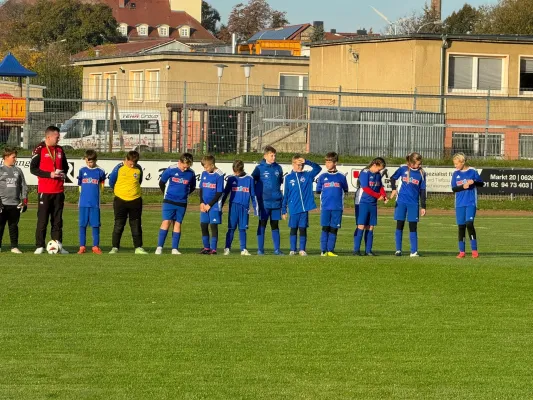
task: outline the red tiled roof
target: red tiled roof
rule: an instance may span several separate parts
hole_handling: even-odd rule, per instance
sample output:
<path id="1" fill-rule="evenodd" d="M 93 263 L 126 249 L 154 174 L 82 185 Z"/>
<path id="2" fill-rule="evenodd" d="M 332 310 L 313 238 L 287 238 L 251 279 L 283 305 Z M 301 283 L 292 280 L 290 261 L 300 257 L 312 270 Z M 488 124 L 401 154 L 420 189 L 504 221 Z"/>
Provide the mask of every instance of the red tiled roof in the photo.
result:
<path id="1" fill-rule="evenodd" d="M 83 51 L 72 56 L 70 60 L 75 61 L 95 57 L 95 52 L 99 51 L 99 57 L 124 56 L 141 53 L 144 51 L 175 41 L 175 39 L 168 38 L 166 39 L 136 41 L 118 44 L 108 44 L 97 46 L 89 50 Z"/>

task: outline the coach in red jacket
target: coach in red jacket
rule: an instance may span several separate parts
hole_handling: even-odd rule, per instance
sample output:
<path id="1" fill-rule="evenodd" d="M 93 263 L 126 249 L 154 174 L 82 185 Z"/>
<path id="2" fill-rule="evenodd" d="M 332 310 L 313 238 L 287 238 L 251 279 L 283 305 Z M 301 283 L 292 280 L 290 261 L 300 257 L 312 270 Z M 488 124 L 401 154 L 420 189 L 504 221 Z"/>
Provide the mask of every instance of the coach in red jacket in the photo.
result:
<path id="1" fill-rule="evenodd" d="M 46 233 L 49 218 L 51 225 L 51 238 L 62 243 L 62 233 L 63 221 L 62 216 L 65 198 L 64 191 L 64 182 L 65 174 L 68 170 L 68 163 L 62 147 L 58 145 L 60 135 L 58 127 L 50 126 L 45 130 L 45 140 L 34 149 L 30 165 L 30 172 L 38 177 L 38 218 L 36 230 L 36 247 L 35 254 L 40 254 L 44 253 Z M 61 253 L 66 254 L 69 253 L 61 247 Z"/>

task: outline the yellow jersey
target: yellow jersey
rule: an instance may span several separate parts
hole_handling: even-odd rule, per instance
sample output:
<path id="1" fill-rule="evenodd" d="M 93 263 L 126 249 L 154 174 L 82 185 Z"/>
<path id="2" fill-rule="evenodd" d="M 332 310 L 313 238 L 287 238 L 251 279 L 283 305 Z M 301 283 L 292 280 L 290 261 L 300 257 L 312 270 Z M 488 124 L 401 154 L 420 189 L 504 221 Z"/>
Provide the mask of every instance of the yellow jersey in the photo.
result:
<path id="1" fill-rule="evenodd" d="M 123 163 L 120 163 L 114 168 L 109 177 L 109 184 L 114 190 L 114 194 L 121 199 L 127 201 L 131 201 L 141 197 L 141 185 L 143 178 L 143 171 L 140 165 L 138 164 L 132 168 Z"/>

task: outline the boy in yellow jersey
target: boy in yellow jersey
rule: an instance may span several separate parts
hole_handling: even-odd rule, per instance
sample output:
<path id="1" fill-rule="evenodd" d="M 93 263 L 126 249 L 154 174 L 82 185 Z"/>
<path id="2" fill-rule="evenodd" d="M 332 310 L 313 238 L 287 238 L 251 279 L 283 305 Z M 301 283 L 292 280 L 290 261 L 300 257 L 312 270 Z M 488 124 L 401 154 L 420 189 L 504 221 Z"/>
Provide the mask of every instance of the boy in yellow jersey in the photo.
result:
<path id="1" fill-rule="evenodd" d="M 143 172 L 141 167 L 137 163 L 139 159 L 139 153 L 136 151 L 131 151 L 127 153 L 124 161 L 116 166 L 109 176 L 109 182 L 110 186 L 114 191 L 115 196 L 113 205 L 115 222 L 112 237 L 112 249 L 109 254 L 114 254 L 118 253 L 120 246 L 120 242 L 125 225 L 128 218 L 132 234 L 133 241 L 135 249 L 135 254 L 148 254 L 142 247 L 142 225 L 141 221 L 142 211 L 141 185 L 143 178 Z"/>

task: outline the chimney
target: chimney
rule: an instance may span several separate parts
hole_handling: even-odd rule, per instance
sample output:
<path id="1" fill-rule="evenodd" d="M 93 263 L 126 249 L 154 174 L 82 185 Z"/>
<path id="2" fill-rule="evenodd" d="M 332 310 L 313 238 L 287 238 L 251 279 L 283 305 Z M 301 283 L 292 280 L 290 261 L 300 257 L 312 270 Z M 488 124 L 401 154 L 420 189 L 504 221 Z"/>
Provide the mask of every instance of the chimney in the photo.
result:
<path id="1" fill-rule="evenodd" d="M 442 4 L 442 0 L 432 0 L 431 5 L 431 9 L 434 15 L 435 20 L 440 21 L 441 21 L 442 14 L 441 16 Z"/>
<path id="2" fill-rule="evenodd" d="M 336 29 L 332 29 L 331 28 L 330 33 L 335 34 L 336 34 Z"/>

